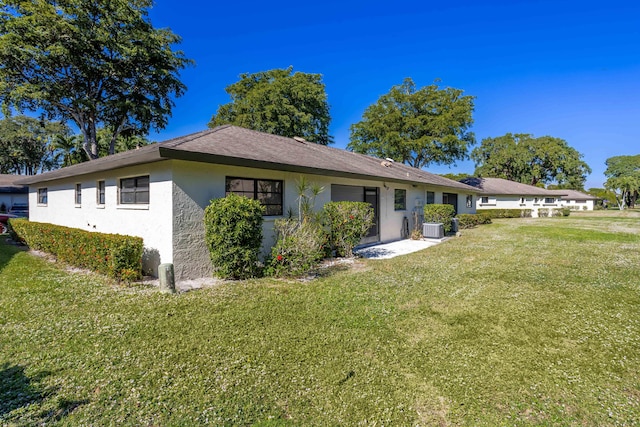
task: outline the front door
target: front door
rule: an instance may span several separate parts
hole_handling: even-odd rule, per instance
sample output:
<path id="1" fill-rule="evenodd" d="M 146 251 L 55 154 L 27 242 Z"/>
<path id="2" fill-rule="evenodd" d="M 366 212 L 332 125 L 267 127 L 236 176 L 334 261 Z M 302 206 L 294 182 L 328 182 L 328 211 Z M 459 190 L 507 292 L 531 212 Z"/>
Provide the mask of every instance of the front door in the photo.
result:
<path id="1" fill-rule="evenodd" d="M 379 189 L 376 187 L 368 187 L 341 185 L 332 184 L 331 189 L 331 201 L 347 201 L 366 202 L 370 204 L 374 211 L 374 220 L 373 224 L 366 235 L 361 241 L 360 244 L 374 243 L 380 241 L 379 224 Z"/>

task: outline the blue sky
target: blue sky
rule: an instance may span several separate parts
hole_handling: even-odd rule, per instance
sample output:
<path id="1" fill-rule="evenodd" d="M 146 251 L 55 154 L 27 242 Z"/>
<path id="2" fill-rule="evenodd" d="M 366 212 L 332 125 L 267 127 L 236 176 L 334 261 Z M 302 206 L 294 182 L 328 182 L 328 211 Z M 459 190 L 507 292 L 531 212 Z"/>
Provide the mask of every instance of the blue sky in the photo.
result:
<path id="1" fill-rule="evenodd" d="M 287 2 L 158 0 L 149 15 L 155 27 L 169 27 L 184 40 L 179 47 L 197 64 L 181 73 L 189 91 L 178 100 L 168 127 L 151 138 L 159 141 L 204 129 L 219 105 L 230 102 L 224 87 L 237 81 L 240 74 L 293 66 L 295 71 L 322 74 L 331 108 L 331 128 L 335 147 L 344 148 L 349 140 L 349 127 L 360 120 L 365 109 L 406 77 L 411 77 L 419 88 L 440 79 L 440 85 L 458 88 L 476 97 L 473 130 L 479 143 L 483 138 L 501 136 L 508 132 L 560 137 L 581 153 L 594 172 L 587 179 L 586 187 L 601 187 L 604 181 L 605 160 L 610 156 L 640 154 L 640 2 L 611 0 L 607 2 L 547 0 L 507 1 L 391 2 L 363 1 Z M 431 166 L 426 169 L 436 173 L 473 173 L 474 163 L 465 161 L 453 166 Z"/>

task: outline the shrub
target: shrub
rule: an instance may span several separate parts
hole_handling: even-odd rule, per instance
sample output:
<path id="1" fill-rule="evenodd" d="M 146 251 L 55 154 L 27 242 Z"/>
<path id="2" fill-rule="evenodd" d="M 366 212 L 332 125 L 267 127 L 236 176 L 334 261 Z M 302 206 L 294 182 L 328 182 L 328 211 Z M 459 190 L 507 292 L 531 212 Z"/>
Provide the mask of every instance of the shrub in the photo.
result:
<path id="1" fill-rule="evenodd" d="M 539 208 L 538 211 L 538 216 L 541 217 L 548 217 L 550 212 L 548 208 Z"/>
<path id="2" fill-rule="evenodd" d="M 428 204 L 424 206 L 424 222 L 431 223 L 442 223 L 444 228 L 445 233 L 451 232 L 452 227 L 452 220 L 455 215 L 455 210 L 453 206 L 448 204 Z"/>
<path id="3" fill-rule="evenodd" d="M 567 210 L 568 213 L 565 216 L 565 208 L 552 208 L 550 212 L 550 216 L 553 217 L 567 216 L 570 214 L 570 210 Z"/>
<path id="4" fill-rule="evenodd" d="M 483 209 L 482 213 L 490 218 L 494 219 L 499 218 L 515 218 L 532 217 L 532 209 Z"/>
<path id="5" fill-rule="evenodd" d="M 232 193 L 223 198 L 212 200 L 205 210 L 204 220 L 205 224 L 205 237 L 213 267 L 215 275 L 220 278 L 237 279 L 243 279 L 258 276 L 260 272 L 259 258 L 262 241 L 262 228 L 264 208 L 259 201 L 240 196 Z"/>
<path id="6" fill-rule="evenodd" d="M 130 236 L 92 232 L 45 223 L 32 222 L 25 219 L 11 219 L 11 227 L 16 238 L 25 243 L 31 248 L 52 254 L 61 261 L 80 268 L 84 268 L 104 274 L 122 281 L 131 281 L 141 278 L 143 246 L 142 238 Z"/>
<path id="7" fill-rule="evenodd" d="M 459 229 L 466 229 L 473 228 L 478 225 L 485 224 L 490 224 L 492 219 L 488 216 L 483 214 L 458 214 L 457 217 L 459 221 Z"/>
<path id="8" fill-rule="evenodd" d="M 300 221 L 293 219 L 279 219 L 275 221 L 274 227 L 276 234 L 276 242 L 271 251 L 271 256 L 267 263 L 265 274 L 280 277 L 287 276 L 291 277 L 304 275 L 317 266 L 324 256 L 325 234 L 320 224 L 316 221 L 306 220 Z"/>
<path id="9" fill-rule="evenodd" d="M 349 257 L 353 256 L 353 249 L 367 233 L 374 221 L 374 211 L 370 204 L 363 202 L 356 202 L 342 201 L 340 202 L 330 202 L 325 205 L 323 213 L 324 220 L 329 232 L 329 244 L 332 250 L 335 250 L 337 256 Z"/>
<path id="10" fill-rule="evenodd" d="M 564 208 L 562 208 L 561 211 L 562 216 L 566 216 L 564 217 L 570 216 L 571 212 L 571 209 L 566 207 Z"/>

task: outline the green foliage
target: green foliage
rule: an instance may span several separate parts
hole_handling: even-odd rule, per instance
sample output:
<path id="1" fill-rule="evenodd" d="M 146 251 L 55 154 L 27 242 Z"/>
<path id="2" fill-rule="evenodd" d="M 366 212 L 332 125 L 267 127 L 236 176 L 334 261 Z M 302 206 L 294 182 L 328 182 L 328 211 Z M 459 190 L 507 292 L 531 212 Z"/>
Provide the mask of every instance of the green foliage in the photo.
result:
<path id="1" fill-rule="evenodd" d="M 210 204 L 205 210 L 205 239 L 210 252 L 210 256 L 216 276 L 228 279 L 244 279 L 259 276 L 260 272 L 259 258 L 262 241 L 262 228 L 264 208 L 259 201 L 240 196 L 232 193 L 223 198 L 212 200 Z"/>
<path id="2" fill-rule="evenodd" d="M 323 215 L 327 227 L 329 231 L 329 244 L 332 250 L 335 250 L 337 256 L 353 257 L 353 249 L 367 233 L 374 221 L 374 211 L 370 204 L 362 202 L 339 201 L 341 202 L 330 202 L 325 204 Z"/>
<path id="3" fill-rule="evenodd" d="M 276 237 L 276 243 L 272 248 L 270 258 L 266 264 L 265 274 L 269 276 L 284 277 L 297 277 L 305 274 L 317 266 L 325 255 L 326 236 L 320 224 L 316 221 L 306 220 L 301 222 L 294 219 L 276 219 L 274 226 Z"/>
<path id="4" fill-rule="evenodd" d="M 8 117 L 0 120 L 0 173 L 32 175 L 60 167 L 61 159 L 55 144 L 56 137 L 68 135 L 69 129 L 65 125 L 58 122 L 52 122 L 20 115 L 22 116 Z"/>
<path id="5" fill-rule="evenodd" d="M 97 131 L 97 137 L 98 157 L 103 157 L 108 155 L 112 152 L 114 154 L 142 147 L 151 143 L 145 136 L 138 135 L 130 131 L 123 131 L 114 139 L 112 134 L 107 130 L 100 127 Z M 65 167 L 91 160 L 83 148 L 84 136 L 80 135 L 57 136 L 54 142 L 57 157 L 60 159 L 61 166 Z"/>
<path id="6" fill-rule="evenodd" d="M 452 228 L 452 220 L 455 215 L 455 210 L 453 206 L 449 204 L 425 204 L 423 210 L 424 208 L 424 222 L 431 223 L 442 223 L 445 233 L 449 233 Z"/>
<path id="7" fill-rule="evenodd" d="M 546 217 L 550 216 L 550 212 L 551 212 L 549 208 L 539 208 L 538 211 L 538 217 Z"/>
<path id="8" fill-rule="evenodd" d="M 535 138 L 528 134 L 513 134 L 509 133 L 500 137 L 483 139 L 480 146 L 475 148 L 471 154 L 471 158 L 476 164 L 475 176 L 502 178 L 531 185 L 548 184 L 555 181 L 560 187 L 581 190 L 586 180 L 586 176 L 592 172 L 589 166 L 582 160 L 583 156 L 562 139 L 549 136 Z"/>
<path id="9" fill-rule="evenodd" d="M 293 66 L 286 69 L 277 69 L 251 74 L 241 74 L 239 81 L 227 87 L 226 90 L 232 101 L 219 107 L 209 123 L 209 128 L 225 124 L 231 124 L 259 131 L 287 137 L 302 137 L 309 141 L 324 145 L 331 144 L 332 138 L 328 135 L 330 118 L 328 101 L 321 75 L 298 72 L 293 73 Z"/>
<path id="10" fill-rule="evenodd" d="M 562 216 L 567 217 L 571 214 L 571 209 L 569 207 L 565 207 L 561 209 Z"/>
<path id="11" fill-rule="evenodd" d="M 476 227 L 478 225 L 491 224 L 491 217 L 482 213 L 476 214 L 458 214 L 457 217 L 459 221 L 458 225 L 460 229 L 468 229 Z"/>
<path id="12" fill-rule="evenodd" d="M 607 159 L 606 164 L 605 176 L 608 178 L 605 184 L 606 189 L 612 192 L 615 198 L 609 200 L 616 200 L 618 207 L 622 210 L 628 207 L 634 207 L 637 199 L 640 188 L 640 155 L 632 156 L 618 156 Z"/>
<path id="13" fill-rule="evenodd" d="M 482 209 L 482 214 L 492 219 L 497 218 L 515 218 L 532 217 L 532 209 Z M 541 209 L 537 210 L 540 211 Z"/>
<path id="14" fill-rule="evenodd" d="M 466 178 L 473 178 L 473 176 L 467 173 L 447 173 L 445 174 L 439 174 L 439 175 L 452 180 L 458 182 Z"/>
<path id="15" fill-rule="evenodd" d="M 12 109 L 42 112 L 47 118 L 74 121 L 84 137 L 84 149 L 91 160 L 98 157 L 97 127 L 108 129 L 114 139 L 123 132 L 133 131 L 137 134 L 147 134 L 151 128 L 160 129 L 165 127 L 176 97 L 183 95 L 185 87 L 179 80 L 179 72 L 191 62 L 179 51 L 174 52 L 171 47 L 181 40 L 168 29 L 155 29 L 148 18 L 148 9 L 152 4 L 151 0 L 70 0 L 62 2 L 50 0 L 7 0 L 2 3 L 0 15 L 0 98 L 5 112 Z"/>
<path id="16" fill-rule="evenodd" d="M 30 248 L 51 254 L 61 261 L 77 267 L 91 270 L 124 281 L 131 281 L 141 278 L 143 246 L 143 239 L 136 237 L 123 235 L 92 232 L 45 223 L 32 222 L 25 219 L 11 219 L 10 222 L 13 232 L 18 239 L 26 243 Z"/>
<path id="17" fill-rule="evenodd" d="M 382 158 L 389 158 L 420 168 L 433 164 L 451 164 L 458 160 L 467 158 L 468 147 L 475 143 L 474 134 L 468 130 L 473 123 L 474 97 L 462 95 L 462 90 L 451 88 L 440 89 L 436 83 L 417 90 L 412 78 L 406 78 L 402 84 L 392 87 L 389 93 L 380 97 L 376 104 L 369 106 L 364 112 L 362 121 L 351 126 L 351 136 L 347 148 L 358 153 L 367 154 Z"/>

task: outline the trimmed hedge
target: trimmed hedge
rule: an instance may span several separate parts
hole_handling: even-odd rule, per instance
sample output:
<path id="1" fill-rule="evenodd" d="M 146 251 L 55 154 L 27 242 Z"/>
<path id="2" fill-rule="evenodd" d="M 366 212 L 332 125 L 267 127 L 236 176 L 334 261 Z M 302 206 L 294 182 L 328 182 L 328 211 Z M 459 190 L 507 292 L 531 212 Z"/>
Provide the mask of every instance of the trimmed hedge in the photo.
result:
<path id="1" fill-rule="evenodd" d="M 93 232 L 45 223 L 32 222 L 26 219 L 11 219 L 10 224 L 16 236 L 31 248 L 54 255 L 59 260 L 74 266 L 91 270 L 125 282 L 140 279 L 142 268 L 143 239 L 139 237 Z"/>
<path id="2" fill-rule="evenodd" d="M 217 277 L 228 279 L 245 279 L 260 276 L 261 268 L 259 258 L 261 250 L 263 216 L 265 209 L 258 200 L 251 199 L 231 193 L 225 197 L 213 200 L 205 210 L 204 220 L 206 244 L 209 250 L 214 272 Z"/>
<path id="3" fill-rule="evenodd" d="M 526 217 L 528 218 L 532 216 L 532 209 L 482 209 L 481 212 L 486 215 L 491 219 L 502 218 L 522 218 Z"/>
<path id="4" fill-rule="evenodd" d="M 424 223 L 442 223 L 444 228 L 445 233 L 449 233 L 452 228 L 452 220 L 455 215 L 455 209 L 452 205 L 448 204 L 428 204 L 424 206 Z"/>
<path id="5" fill-rule="evenodd" d="M 478 214 L 457 214 L 458 221 L 458 225 L 460 229 L 466 229 L 473 228 L 478 225 L 487 224 L 491 224 L 491 217 L 480 213 Z"/>

